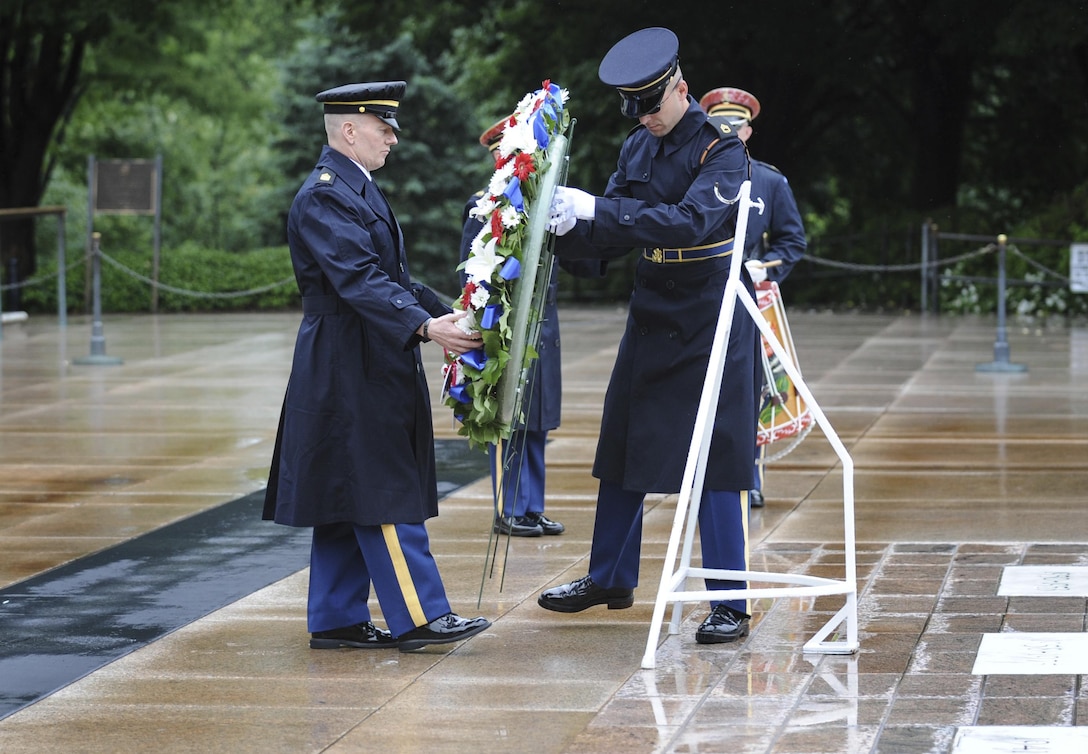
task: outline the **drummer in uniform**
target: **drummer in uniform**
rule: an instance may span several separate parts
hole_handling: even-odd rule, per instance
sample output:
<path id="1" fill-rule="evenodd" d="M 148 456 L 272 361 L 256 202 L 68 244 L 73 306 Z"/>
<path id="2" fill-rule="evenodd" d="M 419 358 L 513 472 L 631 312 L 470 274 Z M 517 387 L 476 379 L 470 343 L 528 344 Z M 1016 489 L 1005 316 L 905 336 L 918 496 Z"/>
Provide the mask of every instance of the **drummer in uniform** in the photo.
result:
<path id="1" fill-rule="evenodd" d="M 786 177 L 773 165 L 752 158 L 751 201 L 763 203 L 762 210 L 750 212 L 745 247 L 746 265 L 755 283 L 769 280 L 781 283 L 804 254 L 807 244 L 804 228 L 800 213 Z M 760 104 L 757 98 L 745 90 L 733 87 L 718 87 L 704 94 L 698 103 L 710 116 L 726 117 L 746 144 L 753 133 L 752 123 L 760 113 Z M 763 463 L 756 462 L 753 487 L 750 493 L 750 506 L 763 507 Z M 756 451 L 761 455 L 765 453 L 767 446 L 762 444 Z M 762 390 L 762 379 L 757 385 L 757 390 Z"/>
<path id="2" fill-rule="evenodd" d="M 639 120 L 621 146 L 617 166 L 601 196 L 559 186 L 552 208 L 552 226 L 557 234 L 556 253 L 561 258 L 618 258 L 634 250 L 638 259 L 627 321 L 607 390 L 593 473 L 600 481 L 588 576 L 544 591 L 537 602 L 550 611 L 577 612 L 599 604 L 615 610 L 632 606 L 638 580 L 644 497 L 648 493 L 676 493 L 680 490 L 717 322 L 730 269 L 740 189 L 750 170 L 745 147 L 726 118 L 710 118 L 690 95 L 680 67 L 677 36 L 668 29 L 657 27 L 636 31 L 613 46 L 599 65 L 599 79 L 619 92 L 622 115 Z M 698 516 L 703 568 L 748 570 L 748 499 L 756 436 L 757 329 L 747 311 L 737 306 L 732 325 Z M 748 600 L 715 600 L 695 636 L 699 643 L 733 642 L 749 634 Z M 706 579 L 709 590 L 745 588 L 747 582 Z M 753 291 L 749 273 L 742 268 L 742 285 Z"/>

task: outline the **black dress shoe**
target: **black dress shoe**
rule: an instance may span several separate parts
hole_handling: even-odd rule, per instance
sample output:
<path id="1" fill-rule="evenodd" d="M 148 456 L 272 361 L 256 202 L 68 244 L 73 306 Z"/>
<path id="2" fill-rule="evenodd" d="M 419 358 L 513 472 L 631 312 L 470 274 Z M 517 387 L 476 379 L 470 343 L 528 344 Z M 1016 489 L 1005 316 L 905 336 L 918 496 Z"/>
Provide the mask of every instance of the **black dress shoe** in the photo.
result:
<path id="1" fill-rule="evenodd" d="M 700 644 L 726 643 L 735 641 L 748 635 L 750 626 L 749 615 L 735 610 L 723 604 L 718 604 L 701 624 L 696 633 L 696 641 Z"/>
<path id="2" fill-rule="evenodd" d="M 364 623 L 337 629 L 311 633 L 310 648 L 315 649 L 330 649 L 346 647 L 361 648 L 392 648 L 397 646 L 397 642 L 387 630 L 378 628 L 368 621 Z"/>
<path id="3" fill-rule="evenodd" d="M 514 517 L 495 518 L 493 533 L 521 537 L 532 537 L 541 536 L 544 532 L 542 526 L 537 522 L 527 516 L 518 516 Z"/>
<path id="4" fill-rule="evenodd" d="M 633 606 L 633 589 L 623 588 L 605 588 L 598 586 L 588 575 L 576 581 L 546 590 L 538 598 L 538 604 L 545 609 L 567 613 L 578 612 L 595 605 L 606 604 L 609 609 L 623 609 Z"/>
<path id="5" fill-rule="evenodd" d="M 417 627 L 398 637 L 397 641 L 401 652 L 416 650 L 428 645 L 454 642 L 469 638 L 487 629 L 492 624 L 488 620 L 482 617 L 471 619 L 463 618 L 451 612 L 423 626 Z"/>
<path id="6" fill-rule="evenodd" d="M 549 519 L 542 513 L 529 513 L 524 518 L 540 526 L 544 535 L 559 535 L 565 531 L 565 527 L 562 523 Z"/>
<path id="7" fill-rule="evenodd" d="M 762 492 L 759 490 L 749 490 L 749 504 L 751 508 L 760 508 L 764 507 L 764 498 Z"/>

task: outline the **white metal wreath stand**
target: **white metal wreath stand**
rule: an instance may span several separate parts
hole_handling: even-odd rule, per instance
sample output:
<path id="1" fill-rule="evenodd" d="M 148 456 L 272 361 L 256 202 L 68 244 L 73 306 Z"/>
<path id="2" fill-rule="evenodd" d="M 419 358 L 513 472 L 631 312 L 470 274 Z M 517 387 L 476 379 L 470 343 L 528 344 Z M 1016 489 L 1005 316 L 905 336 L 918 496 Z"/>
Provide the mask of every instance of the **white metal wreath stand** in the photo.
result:
<path id="1" fill-rule="evenodd" d="M 779 341 L 750 294 L 739 280 L 749 211 L 756 206 L 763 212 L 762 200 L 757 205 L 750 200 L 751 181 L 744 181 L 739 196 L 739 211 L 729 277 L 725 288 L 683 478 L 642 664 L 643 669 L 655 668 L 657 645 L 667 603 L 675 603 L 669 627 L 669 634 L 678 634 L 683 603 L 715 600 L 846 595 L 845 605 L 803 647 L 804 651 L 828 654 L 852 654 L 858 650 L 857 596 L 852 459 L 814 398 L 789 354 Z M 843 469 L 845 572 L 842 580 L 796 574 L 691 567 L 691 557 L 709 450 L 733 316 L 738 298 L 772 348 L 840 459 Z M 692 591 L 684 590 L 688 578 L 732 580 L 790 585 L 777 587 Z M 828 640 L 829 635 L 844 622 L 847 633 Z M 683 533 L 679 566 L 674 571 Z"/>

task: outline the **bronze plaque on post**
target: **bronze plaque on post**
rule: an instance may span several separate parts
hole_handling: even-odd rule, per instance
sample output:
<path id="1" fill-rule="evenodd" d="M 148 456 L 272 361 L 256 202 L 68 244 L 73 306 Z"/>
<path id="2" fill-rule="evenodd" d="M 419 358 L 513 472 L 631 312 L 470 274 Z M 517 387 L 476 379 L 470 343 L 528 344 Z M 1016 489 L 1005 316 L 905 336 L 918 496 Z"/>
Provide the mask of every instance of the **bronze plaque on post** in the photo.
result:
<path id="1" fill-rule="evenodd" d="M 102 160 L 95 163 L 95 211 L 113 214 L 125 214 L 154 215 L 156 211 L 156 163 L 152 160 Z"/>

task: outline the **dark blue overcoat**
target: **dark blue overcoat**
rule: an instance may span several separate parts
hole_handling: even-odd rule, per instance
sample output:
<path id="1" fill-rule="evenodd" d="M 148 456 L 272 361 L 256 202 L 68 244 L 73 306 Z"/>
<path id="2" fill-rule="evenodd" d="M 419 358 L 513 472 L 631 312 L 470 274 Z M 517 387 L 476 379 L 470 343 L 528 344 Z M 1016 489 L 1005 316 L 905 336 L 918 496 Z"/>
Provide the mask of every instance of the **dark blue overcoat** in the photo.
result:
<path id="1" fill-rule="evenodd" d="M 561 258 L 609 258 L 627 254 L 634 247 L 639 255 L 627 321 L 606 395 L 593 475 L 633 491 L 671 493 L 680 490 L 731 257 L 680 263 L 657 263 L 644 258 L 643 251 L 654 247 L 689 248 L 733 237 L 737 214 L 734 201 L 750 169 L 744 144 L 733 133 L 722 134 L 690 96 L 687 113 L 668 135 L 658 138 L 639 125 L 627 137 L 603 197 L 597 199 L 594 221 L 580 221 L 572 231 L 557 239 L 556 252 Z M 757 422 L 755 399 L 758 335 L 752 318 L 738 305 L 733 322 L 704 485 L 705 489 L 742 490 L 750 488 Z M 750 293 L 752 284 L 745 270 L 741 276 Z"/>
<path id="2" fill-rule="evenodd" d="M 326 146 L 315 168 L 296 195 L 288 217 L 288 242 L 304 311 L 297 337 L 266 496 L 264 517 L 292 526 L 313 526 L 343 521 L 364 525 L 421 522 L 438 514 L 429 388 L 422 367 L 416 331 L 428 318 L 451 312 L 432 291 L 411 281 L 399 225 L 378 187 L 351 160 Z"/>

